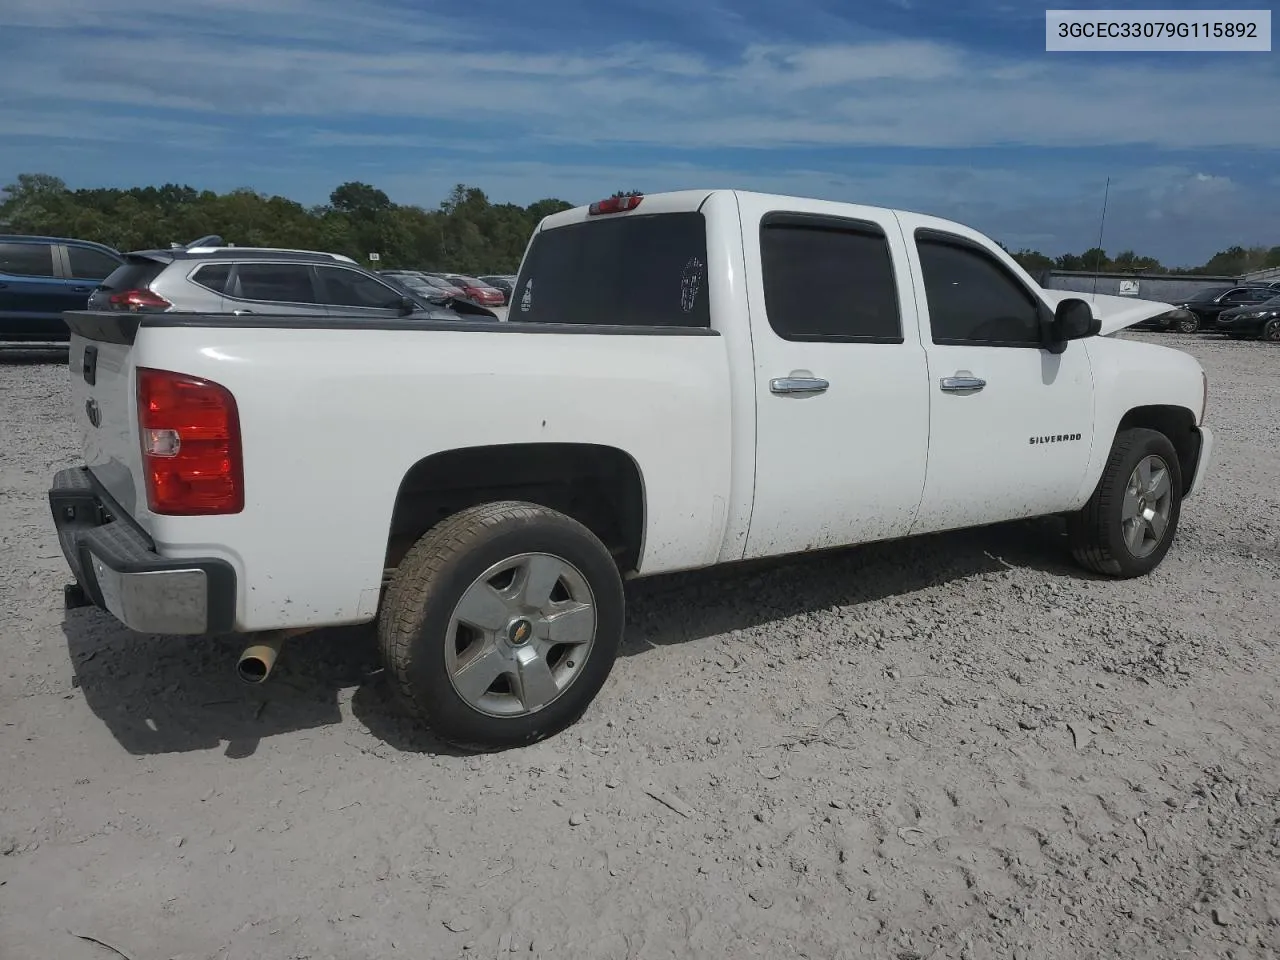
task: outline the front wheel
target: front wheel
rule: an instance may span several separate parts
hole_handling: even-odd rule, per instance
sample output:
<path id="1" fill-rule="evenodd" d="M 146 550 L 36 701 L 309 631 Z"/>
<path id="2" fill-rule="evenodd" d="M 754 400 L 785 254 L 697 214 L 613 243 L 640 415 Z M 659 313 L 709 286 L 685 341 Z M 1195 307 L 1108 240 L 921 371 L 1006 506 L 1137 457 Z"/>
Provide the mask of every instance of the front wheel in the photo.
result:
<path id="1" fill-rule="evenodd" d="M 1273 318 L 1267 322 L 1262 332 L 1261 338 L 1266 341 L 1274 343 L 1280 343 L 1280 318 Z"/>
<path id="2" fill-rule="evenodd" d="M 1198 316 L 1194 314 L 1188 314 L 1187 316 L 1179 318 L 1175 325 L 1178 332 L 1185 334 L 1194 334 L 1200 327 L 1200 321 Z"/>
<path id="3" fill-rule="evenodd" d="M 492 750 L 529 744 L 555 734 L 578 719 L 602 687 L 617 656 L 623 634 L 624 602 L 621 578 L 609 551 L 585 526 L 560 513 L 531 503 L 499 502 L 462 510 L 427 532 L 409 551 L 392 580 L 380 615 L 379 635 L 384 661 L 399 699 L 443 739 L 465 749 Z"/>
<path id="4" fill-rule="evenodd" d="M 1069 519 L 1069 532 L 1074 558 L 1088 570 L 1116 578 L 1131 578 L 1147 574 L 1159 565 L 1172 544 L 1180 516 L 1182 476 L 1175 448 L 1164 434 L 1144 428 L 1129 428 L 1118 433 L 1097 488 L 1088 503 Z"/>

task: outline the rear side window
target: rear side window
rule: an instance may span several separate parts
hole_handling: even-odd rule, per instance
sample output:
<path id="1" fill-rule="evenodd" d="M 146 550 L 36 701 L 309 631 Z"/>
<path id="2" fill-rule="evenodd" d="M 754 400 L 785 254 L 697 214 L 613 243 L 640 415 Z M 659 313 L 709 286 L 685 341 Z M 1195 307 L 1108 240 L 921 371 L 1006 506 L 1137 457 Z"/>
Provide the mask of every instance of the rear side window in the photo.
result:
<path id="1" fill-rule="evenodd" d="M 391 308 L 399 306 L 404 294 L 373 278 L 348 269 L 333 267 L 318 267 L 325 292 L 325 303 L 340 306 L 372 308 Z"/>
<path id="2" fill-rule="evenodd" d="M 938 344 L 1005 346 L 1040 346 L 1040 313 L 1036 302 L 1028 291 L 993 257 L 958 238 L 918 230 L 916 237 L 928 306 L 933 341 Z"/>
<path id="3" fill-rule="evenodd" d="M 233 296 L 243 299 L 269 302 L 314 304 L 318 302 L 313 285 L 309 266 L 305 264 L 244 263 L 236 266 Z"/>
<path id="4" fill-rule="evenodd" d="M 850 342 L 903 343 L 898 296 L 890 250 L 884 230 L 874 223 L 798 214 L 771 214 L 762 221 L 760 242 L 767 320 L 781 339 L 796 341 L 828 340 Z"/>
<path id="5" fill-rule="evenodd" d="M 101 280 L 110 275 L 119 265 L 119 260 L 102 251 L 90 248 L 68 245 L 67 250 L 71 277 L 78 279 Z"/>
<path id="6" fill-rule="evenodd" d="M 231 264 L 210 264 L 199 267 L 192 275 L 190 279 L 195 283 L 212 291 L 221 294 L 225 293 L 231 270 Z"/>
<path id="7" fill-rule="evenodd" d="M 656 327 L 710 327 L 706 274 L 706 230 L 704 216 L 695 212 L 595 219 L 538 233 L 532 243 L 511 298 L 510 321 Z"/>
<path id="8" fill-rule="evenodd" d="M 0 273 L 19 276 L 40 277 L 54 277 L 52 245 L 37 243 L 20 243 L 8 242 L 0 244 Z"/>
<path id="9" fill-rule="evenodd" d="M 100 285 L 100 289 L 115 292 L 128 290 L 145 289 L 164 269 L 166 265 L 146 258 L 127 258 L 124 264 L 118 267 L 105 278 Z"/>

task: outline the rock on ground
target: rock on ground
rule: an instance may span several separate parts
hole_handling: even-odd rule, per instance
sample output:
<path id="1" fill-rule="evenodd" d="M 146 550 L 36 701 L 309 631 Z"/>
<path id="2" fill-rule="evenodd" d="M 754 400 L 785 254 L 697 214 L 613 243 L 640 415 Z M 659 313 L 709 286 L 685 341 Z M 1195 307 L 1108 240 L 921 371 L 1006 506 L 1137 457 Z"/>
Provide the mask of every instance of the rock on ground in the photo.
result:
<path id="1" fill-rule="evenodd" d="M 1123 584 L 1084 577 L 1064 557 L 1060 524 L 1045 520 L 853 550 L 816 560 L 631 584 L 626 654 L 581 723 L 552 741 L 502 755 L 459 757 L 401 719 L 387 704 L 369 629 L 333 630 L 293 644 L 270 685 L 244 689 L 232 675 L 236 641 L 132 636 L 98 611 L 60 609 L 65 572 L 44 501 L 51 472 L 76 458 L 65 365 L 0 366 L 0 743 L 0 955 L 7 959 L 104 957 L 89 935 L 138 958 L 637 957 L 967 957 L 1264 957 L 1280 948 L 1280 719 L 1276 707 L 1280 492 L 1280 349 L 1263 344 L 1128 333 L 1191 351 L 1208 367 L 1218 458 L 1206 490 L 1187 505 L 1177 545 L 1155 575 Z"/>

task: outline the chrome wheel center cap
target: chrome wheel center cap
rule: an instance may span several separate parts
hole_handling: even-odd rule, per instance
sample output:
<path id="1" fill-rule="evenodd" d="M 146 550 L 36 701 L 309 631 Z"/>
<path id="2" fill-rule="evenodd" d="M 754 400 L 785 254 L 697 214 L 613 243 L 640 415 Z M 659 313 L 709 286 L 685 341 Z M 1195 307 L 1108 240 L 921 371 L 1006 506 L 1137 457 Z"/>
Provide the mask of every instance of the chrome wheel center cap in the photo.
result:
<path id="1" fill-rule="evenodd" d="M 507 638 L 509 643 L 513 646 L 521 646 L 527 643 L 533 637 L 533 626 L 529 620 L 522 618 L 514 621 L 509 625 L 507 632 Z"/>

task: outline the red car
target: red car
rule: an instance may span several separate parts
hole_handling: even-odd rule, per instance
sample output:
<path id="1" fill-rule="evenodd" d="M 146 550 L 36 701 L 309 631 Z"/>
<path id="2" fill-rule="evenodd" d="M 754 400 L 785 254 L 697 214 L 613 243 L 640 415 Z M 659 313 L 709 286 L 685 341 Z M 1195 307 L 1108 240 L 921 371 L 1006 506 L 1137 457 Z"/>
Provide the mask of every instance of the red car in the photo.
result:
<path id="1" fill-rule="evenodd" d="M 482 306 L 501 306 L 506 302 L 503 292 L 475 278 L 462 275 L 445 274 L 443 278 L 464 291 L 468 299 Z"/>

